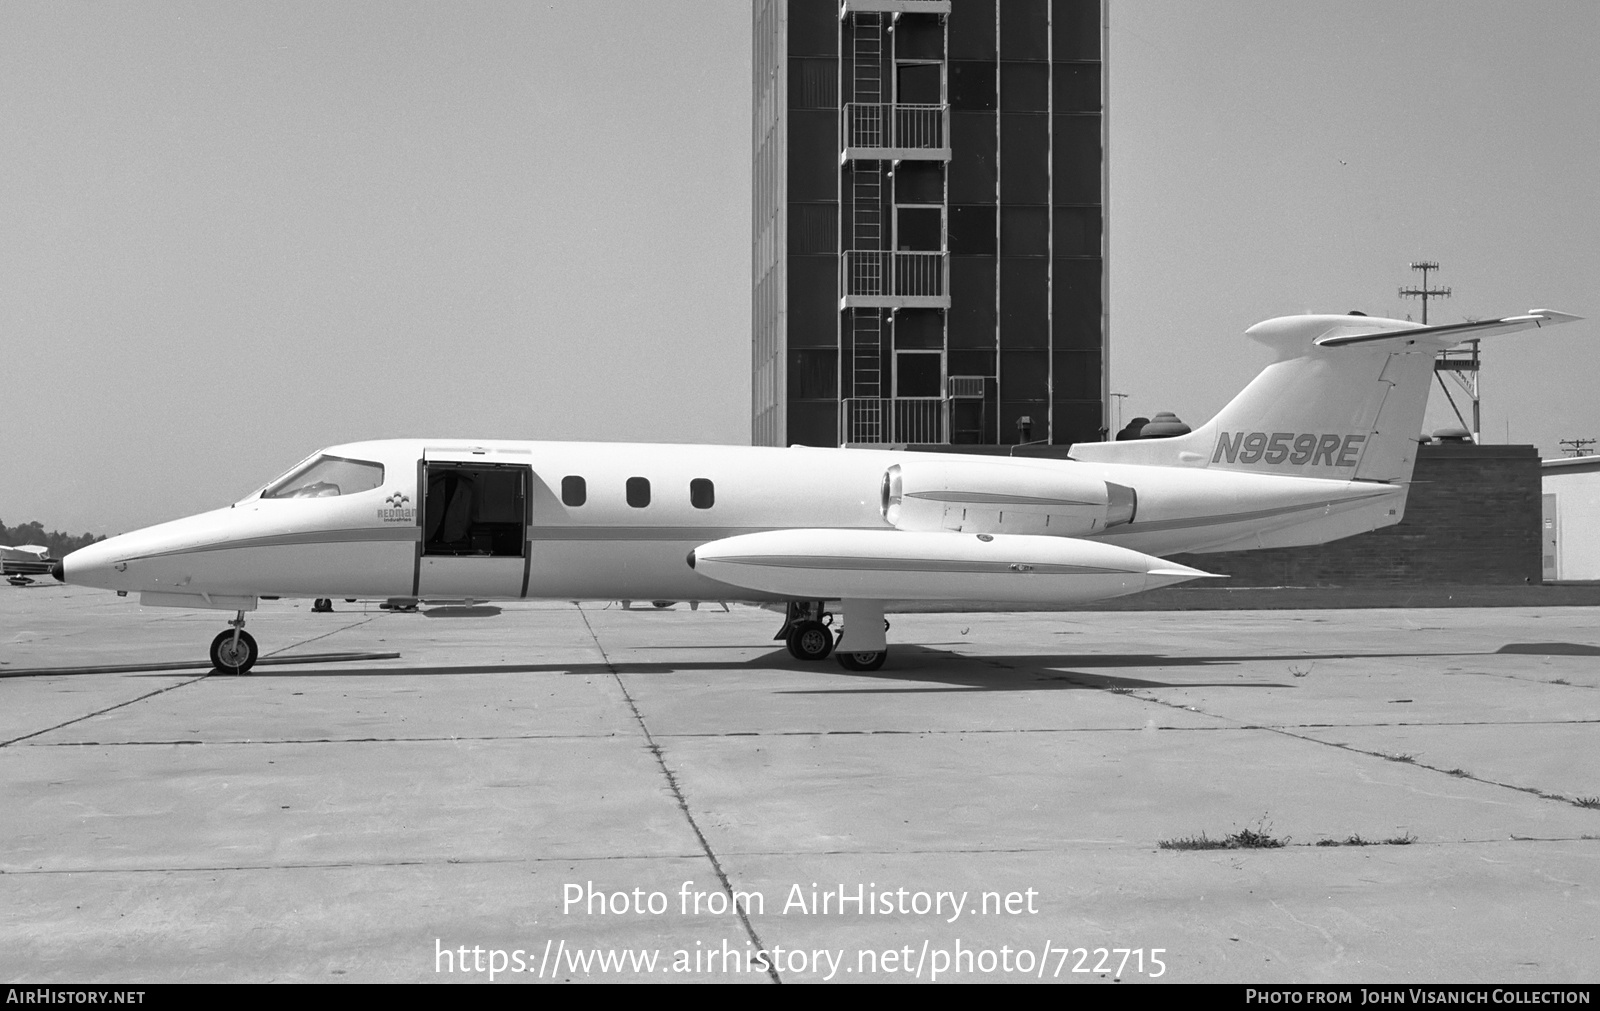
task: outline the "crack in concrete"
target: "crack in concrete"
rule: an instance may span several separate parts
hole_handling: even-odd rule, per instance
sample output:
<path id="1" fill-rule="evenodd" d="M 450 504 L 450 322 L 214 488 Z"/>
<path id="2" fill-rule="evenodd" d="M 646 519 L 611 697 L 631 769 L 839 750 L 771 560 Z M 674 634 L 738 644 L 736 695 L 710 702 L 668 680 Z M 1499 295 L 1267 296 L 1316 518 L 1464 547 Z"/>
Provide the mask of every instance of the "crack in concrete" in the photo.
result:
<path id="1" fill-rule="evenodd" d="M 681 853 L 480 857 L 447 857 L 394 859 L 313 861 L 280 863 L 106 867 L 0 869 L 0 877 L 231 872 L 342 869 L 421 866 L 597 863 L 669 859 L 692 860 L 706 856 L 703 851 Z M 729 850 L 728 855 L 750 858 L 821 858 L 859 856 L 905 857 L 968 854 L 972 855 L 1037 854 L 1061 853 L 1063 842 L 1082 848 L 1153 849 L 1147 843 L 1130 844 L 1117 840 L 1067 840 L 1044 846 L 976 847 L 877 849 L 779 850 Z M 1600 842 L 1600 837 L 1589 835 L 1545 837 L 1511 835 L 1505 838 L 1415 841 L 1402 848 L 1418 850 L 1465 846 L 1500 846 L 1535 843 Z M 1394 844 L 1375 843 L 1366 847 L 1326 847 L 1313 842 L 1292 842 L 1269 852 L 1313 851 L 1385 848 L 1392 851 Z M 1229 850 L 1224 854 L 1235 858 L 1244 851 Z"/>
<path id="2" fill-rule="evenodd" d="M 210 677 L 210 671 L 206 674 L 155 690 L 125 701 L 24 735 L 0 742 L 0 748 L 8 747 L 18 743 L 86 720 L 189 685 Z"/>
<path id="3" fill-rule="evenodd" d="M 1342 742 L 1326 741 L 1307 735 L 1293 733 L 1286 729 L 1263 727 L 1262 729 L 1295 739 L 1307 741 L 1380 759 L 1398 764 L 1408 765 L 1446 775 L 1453 779 L 1465 780 L 1524 793 L 1544 799 L 1551 800 L 1586 809 L 1592 809 L 1594 805 L 1583 802 L 1583 798 L 1575 798 L 1533 787 L 1504 782 L 1476 775 L 1460 768 L 1447 769 L 1416 760 L 1414 756 L 1371 750 Z"/>
<path id="4" fill-rule="evenodd" d="M 664 752 L 653 736 L 638 707 L 580 605 L 578 611 L 603 660 L 616 682 L 667 782 L 671 792 L 711 865 L 718 880 L 731 902 L 735 891 L 720 861 L 693 815 L 675 775 L 666 762 Z M 767 950 L 742 905 L 733 900 L 733 906 L 746 933 L 758 951 Z M 773 959 L 768 959 L 767 974 L 774 983 L 783 984 Z"/>
<path id="5" fill-rule="evenodd" d="M 140 695 L 136 697 L 42 729 L 0 742 L 1 749 L 89 719 L 204 680 L 211 676 L 212 671 L 208 671 L 198 677 L 192 678 Z M 372 620 L 378 616 L 374 616 L 330 632 L 291 645 L 275 652 L 280 652 L 313 642 Z"/>
<path id="6" fill-rule="evenodd" d="M 1526 683 L 1578 688 L 1589 690 L 1593 690 L 1598 686 L 1569 681 L 1563 678 L 1541 678 L 1512 674 L 1477 671 L 1447 671 L 1441 676 L 1476 676 L 1518 681 Z M 1567 654 L 1558 654 L 1563 657 Z"/>
<path id="7" fill-rule="evenodd" d="M 444 857 L 428 858 L 292 862 L 272 864 L 192 865 L 116 867 L 38 868 L 14 870 L 0 870 L 0 877 L 90 874 L 212 873 L 225 872 L 336 869 L 421 866 L 534 864 L 674 859 L 693 860 L 704 854 L 690 853 L 622 854 L 606 856 L 519 856 L 497 857 Z"/>
<path id="8" fill-rule="evenodd" d="M 708 740 L 743 738 L 785 738 L 847 736 L 974 736 L 979 735 L 1144 733 L 1152 730 L 1172 732 L 1236 732 L 1262 730 L 1284 732 L 1290 729 L 1355 729 L 1401 727 L 1522 726 L 1583 725 L 1600 723 L 1600 719 L 1525 721 L 1383 722 L 1366 723 L 1260 724 L 1237 723 L 1227 726 L 1191 726 L 1165 725 L 1129 727 L 997 728 L 950 728 L 689 732 L 652 734 L 655 739 Z M 64 741 L 38 742 L 28 747 L 119 747 L 191 745 L 235 746 L 244 745 L 346 744 L 361 743 L 430 743 L 463 741 L 602 740 L 617 737 L 617 731 L 582 733 L 398 736 L 348 738 L 196 739 L 169 739 L 113 741 Z M 1395 761 L 1387 752 L 1361 752 Z M 1202 711 L 1179 707 L 1203 716 L 1224 719 Z M 1456 774 L 1453 770 L 1435 770 L 1448 772 L 1454 778 L 1473 778 Z M 1436 768 L 1425 763 L 1410 762 L 1425 768 Z M 1330 744 L 1315 738 L 1302 738 Z"/>
<path id="9" fill-rule="evenodd" d="M 1594 809 L 1594 804 L 1584 802 L 1593 798 L 1577 798 L 1532 787 L 1516 785 L 1478 776 L 1461 769 L 1446 769 L 1417 761 L 1412 756 L 1397 757 L 1393 754 L 1366 749 L 1340 742 L 1327 741 L 1305 734 L 1294 733 L 1288 726 L 1241 724 L 1233 718 L 1164 700 L 1139 694 L 1137 690 L 1119 690 L 1100 688 L 1113 694 L 1134 698 L 1166 707 L 1194 713 L 1235 724 L 1234 729 L 1258 729 L 1295 739 L 1424 769 L 1460 779 L 1511 790 L 1585 809 Z M 1529 722 L 1543 723 L 1545 721 L 1506 721 L 1505 723 L 1495 722 L 1452 724 L 1419 724 L 1397 723 L 1393 726 L 1466 725 L 1522 725 Z M 1584 719 L 1565 721 L 1548 721 L 1556 723 L 1594 723 L 1600 721 Z M 1314 724 L 1307 727 L 1322 728 L 1329 725 Z"/>
<path id="10" fill-rule="evenodd" d="M 1319 925 L 1303 919 L 1297 916 L 1276 900 L 1272 900 L 1271 905 L 1294 923 L 1309 930 L 1313 931 L 1322 937 L 1323 941 L 1334 949 L 1333 958 L 1333 963 L 1337 965 L 1343 963 L 1345 959 L 1346 949 L 1331 932 Z"/>
<path id="11" fill-rule="evenodd" d="M 1138 733 L 1151 729 L 1185 732 L 1210 732 L 1290 728 L 1345 729 L 1396 727 L 1513 726 L 1579 725 L 1600 723 L 1598 719 L 1475 721 L 1334 723 L 1284 724 L 1238 724 L 1231 726 L 1190 726 L 1168 725 L 1128 727 L 950 728 L 839 730 L 684 732 L 657 735 L 663 738 L 780 737 L 793 736 L 911 735 L 1078 733 Z M 1212 714 L 1166 703 L 1162 704 L 1207 716 Z M 1114 694 L 1129 694 L 1113 688 Z"/>
<path id="12" fill-rule="evenodd" d="M 300 641 L 271 652 L 261 654 L 265 656 L 276 656 L 282 653 L 363 625 L 383 616 L 381 612 L 333 630 L 329 632 Z"/>
<path id="13" fill-rule="evenodd" d="M 213 740 L 187 739 L 120 741 L 60 741 L 35 743 L 28 747 L 135 747 L 212 745 L 219 746 L 376 743 L 437 743 L 545 740 L 600 740 L 617 737 L 616 731 L 602 734 L 545 734 L 473 736 L 455 735 L 403 737 L 238 739 Z"/>

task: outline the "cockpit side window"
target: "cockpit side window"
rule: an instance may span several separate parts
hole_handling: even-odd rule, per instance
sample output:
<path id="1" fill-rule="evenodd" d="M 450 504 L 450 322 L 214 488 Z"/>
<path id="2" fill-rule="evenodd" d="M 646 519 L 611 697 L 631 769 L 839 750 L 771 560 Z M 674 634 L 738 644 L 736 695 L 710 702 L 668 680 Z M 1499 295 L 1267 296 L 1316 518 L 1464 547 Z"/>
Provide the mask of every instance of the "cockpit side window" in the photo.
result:
<path id="1" fill-rule="evenodd" d="M 262 499 L 315 498 L 349 495 L 381 487 L 384 479 L 384 467 L 380 463 L 323 455 L 292 471 L 267 487 L 261 494 Z"/>

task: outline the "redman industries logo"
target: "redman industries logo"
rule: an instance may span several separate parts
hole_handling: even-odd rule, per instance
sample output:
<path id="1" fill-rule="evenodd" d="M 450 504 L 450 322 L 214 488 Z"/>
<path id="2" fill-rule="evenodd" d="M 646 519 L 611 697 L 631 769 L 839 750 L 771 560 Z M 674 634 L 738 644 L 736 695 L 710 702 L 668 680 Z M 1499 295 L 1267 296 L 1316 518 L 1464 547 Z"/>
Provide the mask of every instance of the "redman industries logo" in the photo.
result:
<path id="1" fill-rule="evenodd" d="M 396 491 L 384 500 L 384 505 L 378 509 L 378 518 L 384 522 L 397 522 L 412 523 L 416 521 L 416 511 L 409 504 L 409 496 Z"/>
<path id="2" fill-rule="evenodd" d="M 1221 432 L 1211 462 L 1251 464 L 1262 462 L 1270 465 L 1283 464 L 1351 468 L 1356 466 L 1367 435 L 1310 434 L 1249 432 Z"/>

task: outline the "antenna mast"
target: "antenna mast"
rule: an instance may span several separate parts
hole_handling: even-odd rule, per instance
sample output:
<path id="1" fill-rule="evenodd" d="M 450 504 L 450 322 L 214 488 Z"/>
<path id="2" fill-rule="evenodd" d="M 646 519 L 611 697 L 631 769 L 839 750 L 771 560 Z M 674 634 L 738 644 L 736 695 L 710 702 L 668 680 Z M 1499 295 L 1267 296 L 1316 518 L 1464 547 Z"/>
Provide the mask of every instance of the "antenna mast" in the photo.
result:
<path id="1" fill-rule="evenodd" d="M 1410 269 L 1422 271 L 1423 281 L 1421 288 L 1399 288 L 1399 295 L 1403 297 L 1420 297 L 1422 301 L 1422 321 L 1425 326 L 1428 322 L 1427 306 L 1429 297 L 1449 297 L 1451 293 L 1451 288 L 1428 288 L 1428 272 L 1439 270 L 1439 263 L 1430 261 L 1411 262 Z"/>

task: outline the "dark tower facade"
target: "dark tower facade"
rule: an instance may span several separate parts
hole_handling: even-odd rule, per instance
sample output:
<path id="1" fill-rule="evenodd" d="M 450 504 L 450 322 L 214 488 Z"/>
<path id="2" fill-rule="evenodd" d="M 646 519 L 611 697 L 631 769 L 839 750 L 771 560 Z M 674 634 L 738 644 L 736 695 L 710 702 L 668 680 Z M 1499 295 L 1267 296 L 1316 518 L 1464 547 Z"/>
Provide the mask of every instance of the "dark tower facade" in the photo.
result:
<path id="1" fill-rule="evenodd" d="M 1106 428 L 1106 223 L 1105 6 L 1100 0 L 757 0 L 754 13 L 753 312 L 752 438 L 756 445 L 1002 445 L 1098 441 Z"/>

